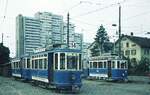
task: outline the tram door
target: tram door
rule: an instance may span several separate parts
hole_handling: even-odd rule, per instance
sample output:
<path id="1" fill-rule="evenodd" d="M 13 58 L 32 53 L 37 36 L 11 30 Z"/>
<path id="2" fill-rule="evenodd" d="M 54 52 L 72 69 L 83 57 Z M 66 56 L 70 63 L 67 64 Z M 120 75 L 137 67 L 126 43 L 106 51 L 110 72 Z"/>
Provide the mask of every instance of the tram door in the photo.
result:
<path id="1" fill-rule="evenodd" d="M 108 77 L 111 77 L 111 61 L 108 61 Z"/>
<path id="2" fill-rule="evenodd" d="M 53 53 L 49 53 L 48 56 L 48 78 L 50 82 L 53 82 L 53 75 L 54 77 L 53 73 L 54 74 L 53 61 L 53 56 L 54 58 Z"/>

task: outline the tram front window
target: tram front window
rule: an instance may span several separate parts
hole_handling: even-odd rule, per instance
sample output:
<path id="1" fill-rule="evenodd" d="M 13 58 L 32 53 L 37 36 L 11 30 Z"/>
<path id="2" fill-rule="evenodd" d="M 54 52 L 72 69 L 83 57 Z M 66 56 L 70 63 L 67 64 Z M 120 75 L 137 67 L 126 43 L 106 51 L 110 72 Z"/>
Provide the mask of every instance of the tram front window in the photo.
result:
<path id="1" fill-rule="evenodd" d="M 58 54 L 55 54 L 55 69 L 58 69 Z"/>
<path id="2" fill-rule="evenodd" d="M 60 69 L 65 69 L 65 53 L 61 53 L 60 56 Z"/>
<path id="3" fill-rule="evenodd" d="M 67 69 L 77 69 L 78 58 L 77 54 L 76 54 L 71 53 L 67 54 Z"/>

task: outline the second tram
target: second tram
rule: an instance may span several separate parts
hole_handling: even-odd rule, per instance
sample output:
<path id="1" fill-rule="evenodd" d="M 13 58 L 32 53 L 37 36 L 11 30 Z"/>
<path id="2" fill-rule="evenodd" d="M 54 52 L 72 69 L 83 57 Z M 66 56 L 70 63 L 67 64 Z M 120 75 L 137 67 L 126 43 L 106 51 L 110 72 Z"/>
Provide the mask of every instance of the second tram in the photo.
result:
<path id="1" fill-rule="evenodd" d="M 89 71 L 88 71 L 90 79 L 91 78 L 107 79 L 116 80 L 127 80 L 127 74 L 128 76 L 127 71 L 128 69 L 127 60 L 117 57 L 119 56 L 114 56 L 110 55 L 112 56 L 104 56 L 92 57 L 89 62 Z"/>

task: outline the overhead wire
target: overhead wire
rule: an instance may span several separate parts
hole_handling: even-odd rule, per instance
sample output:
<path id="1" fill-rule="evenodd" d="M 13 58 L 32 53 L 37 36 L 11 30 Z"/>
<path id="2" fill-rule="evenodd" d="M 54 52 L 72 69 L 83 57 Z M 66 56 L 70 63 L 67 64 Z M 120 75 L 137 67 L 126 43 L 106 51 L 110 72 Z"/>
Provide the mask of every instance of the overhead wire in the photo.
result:
<path id="1" fill-rule="evenodd" d="M 0 25 L 2 26 L 3 22 L 4 23 L 6 16 L 8 3 L 8 0 L 6 0 L 4 8 L 4 15 L 2 15 L 2 21 Z"/>
<path id="2" fill-rule="evenodd" d="M 125 2 L 126 0 L 123 1 L 118 3 L 114 3 L 103 7 L 101 8 L 96 9 L 85 13 L 75 16 L 73 17 L 79 17 L 91 14 L 96 12 L 101 11 L 108 8 L 112 7 Z"/>

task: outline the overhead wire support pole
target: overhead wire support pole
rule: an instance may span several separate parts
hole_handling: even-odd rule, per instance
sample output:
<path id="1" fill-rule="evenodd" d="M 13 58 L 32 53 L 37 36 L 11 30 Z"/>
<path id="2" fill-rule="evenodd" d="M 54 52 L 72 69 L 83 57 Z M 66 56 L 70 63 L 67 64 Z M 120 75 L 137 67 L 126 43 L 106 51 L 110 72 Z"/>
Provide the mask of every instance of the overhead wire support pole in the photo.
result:
<path id="1" fill-rule="evenodd" d="M 118 25 L 119 30 L 118 28 L 119 34 L 119 41 L 120 39 L 121 37 L 121 6 L 119 2 L 119 27 Z M 119 56 L 121 59 L 121 42 L 120 40 L 119 42 Z"/>
<path id="2" fill-rule="evenodd" d="M 2 46 L 3 44 L 3 32 L 2 34 Z"/>
<path id="3" fill-rule="evenodd" d="M 68 11 L 67 18 L 67 47 L 69 50 L 69 13 Z"/>

